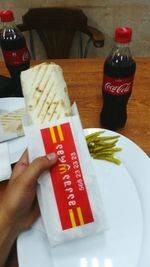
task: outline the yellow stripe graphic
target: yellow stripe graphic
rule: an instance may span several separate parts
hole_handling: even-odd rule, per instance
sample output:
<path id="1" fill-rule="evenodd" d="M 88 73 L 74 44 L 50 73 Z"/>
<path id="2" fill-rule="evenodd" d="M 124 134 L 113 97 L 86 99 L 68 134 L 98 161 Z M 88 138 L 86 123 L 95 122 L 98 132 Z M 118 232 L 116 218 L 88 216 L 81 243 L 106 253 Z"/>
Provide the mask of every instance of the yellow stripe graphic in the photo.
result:
<path id="1" fill-rule="evenodd" d="M 76 225 L 74 214 L 72 209 L 69 209 L 69 214 L 71 222 L 73 228 L 77 226 Z"/>
<path id="2" fill-rule="evenodd" d="M 56 143 L 56 138 L 53 126 L 51 129 L 50 127 L 50 132 L 53 144 L 54 143 Z"/>
<path id="3" fill-rule="evenodd" d="M 82 212 L 80 207 L 77 207 L 77 211 L 79 219 L 80 225 L 84 225 L 84 222 Z"/>
<path id="4" fill-rule="evenodd" d="M 60 141 L 64 141 L 64 138 L 61 126 L 59 124 L 57 127 L 58 133 L 60 140 Z"/>

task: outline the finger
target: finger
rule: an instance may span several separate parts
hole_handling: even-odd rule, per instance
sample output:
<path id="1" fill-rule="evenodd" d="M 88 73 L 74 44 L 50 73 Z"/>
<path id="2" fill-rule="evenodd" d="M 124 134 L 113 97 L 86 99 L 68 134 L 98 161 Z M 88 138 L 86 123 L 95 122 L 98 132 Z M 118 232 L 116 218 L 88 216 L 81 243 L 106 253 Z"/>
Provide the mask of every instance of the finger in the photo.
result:
<path id="1" fill-rule="evenodd" d="M 23 173 L 23 171 L 27 168 L 29 164 L 28 157 L 27 149 L 26 149 L 19 160 L 14 167 L 13 170 L 11 178 L 12 179 L 16 178 Z"/>
<path id="2" fill-rule="evenodd" d="M 47 155 L 42 157 L 36 158 L 25 170 L 21 178 L 22 180 L 22 185 L 24 186 L 26 185 L 27 187 L 32 186 L 34 186 L 37 181 L 37 180 L 41 174 L 45 171 L 50 169 L 57 161 L 57 157 L 56 153 L 51 153 Z"/>

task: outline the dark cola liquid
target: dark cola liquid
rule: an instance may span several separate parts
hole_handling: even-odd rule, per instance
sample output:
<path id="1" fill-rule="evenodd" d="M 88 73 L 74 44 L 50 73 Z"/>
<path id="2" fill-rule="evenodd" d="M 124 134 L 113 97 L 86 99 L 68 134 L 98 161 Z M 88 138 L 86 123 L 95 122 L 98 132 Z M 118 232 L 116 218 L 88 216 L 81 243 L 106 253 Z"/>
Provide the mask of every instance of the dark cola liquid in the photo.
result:
<path id="1" fill-rule="evenodd" d="M 4 59 L 7 67 L 15 85 L 15 95 L 18 96 L 22 96 L 22 92 L 20 80 L 20 75 L 21 71 L 28 69 L 30 65 L 29 54 L 29 52 L 26 46 L 26 42 L 24 36 L 19 32 L 17 28 L 15 29 L 11 29 L 6 31 L 5 36 L 1 34 L 0 39 L 0 43 L 3 54 Z M 15 62 L 14 63 L 14 59 L 12 56 L 16 51 L 20 51 L 18 52 L 17 53 L 17 58 Z M 23 52 L 26 53 L 26 57 L 23 58 L 23 60 L 22 60 L 22 56 Z"/>
<path id="2" fill-rule="evenodd" d="M 102 91 L 103 97 L 103 107 L 101 112 L 100 119 L 102 127 L 107 128 L 105 129 L 116 130 L 121 128 L 125 125 L 127 118 L 127 106 L 128 100 L 131 94 L 131 90 L 130 92 L 126 94 L 116 95 L 109 93 L 108 93 L 104 90 Z M 104 75 L 111 78 L 119 79 L 123 81 L 130 77 L 133 79 L 136 67 L 135 61 L 130 57 L 126 56 L 119 57 L 117 56 L 112 57 L 108 57 L 105 62 L 104 65 Z"/>

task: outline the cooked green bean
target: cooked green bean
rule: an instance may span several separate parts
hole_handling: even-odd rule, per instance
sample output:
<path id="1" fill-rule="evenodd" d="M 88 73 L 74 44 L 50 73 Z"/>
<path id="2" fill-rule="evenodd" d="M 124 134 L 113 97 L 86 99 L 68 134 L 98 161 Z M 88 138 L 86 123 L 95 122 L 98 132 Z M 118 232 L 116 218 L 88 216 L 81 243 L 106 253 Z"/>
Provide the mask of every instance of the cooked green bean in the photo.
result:
<path id="1" fill-rule="evenodd" d="M 109 161 L 114 163 L 118 165 L 122 164 L 121 163 L 121 161 L 120 160 L 113 157 L 107 156 L 96 156 L 96 155 L 92 157 L 95 159 L 97 159 Z"/>
<path id="2" fill-rule="evenodd" d="M 108 140 L 117 139 L 121 136 L 117 135 L 115 136 L 103 136 L 102 135 L 101 140 Z"/>
<path id="3" fill-rule="evenodd" d="M 100 131 L 89 134 L 86 137 L 85 136 L 89 151 L 91 155 L 94 159 L 105 160 L 112 162 L 118 165 L 122 162 L 118 159 L 114 157 L 114 154 L 117 152 L 121 151 L 122 149 L 118 147 L 116 147 L 116 145 L 120 136 L 119 135 L 113 136 L 100 136 L 106 131 Z"/>
<path id="4" fill-rule="evenodd" d="M 94 136 L 98 136 L 106 131 L 99 131 L 97 132 L 96 132 L 86 135 L 86 139 L 88 139 Z"/>
<path id="5" fill-rule="evenodd" d="M 96 139 L 96 141 L 94 140 L 93 142 L 97 145 L 102 146 L 106 146 L 104 147 L 109 146 L 114 146 L 117 142 L 119 140 L 116 140 L 112 142 L 106 142 L 99 140 L 98 143 Z"/>

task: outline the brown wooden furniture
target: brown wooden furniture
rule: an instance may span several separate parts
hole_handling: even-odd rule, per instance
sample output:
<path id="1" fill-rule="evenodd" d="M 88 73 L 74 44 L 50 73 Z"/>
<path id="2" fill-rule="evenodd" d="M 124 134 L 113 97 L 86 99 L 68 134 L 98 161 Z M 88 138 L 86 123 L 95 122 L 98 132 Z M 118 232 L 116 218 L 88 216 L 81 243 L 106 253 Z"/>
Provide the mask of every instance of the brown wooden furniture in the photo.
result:
<path id="1" fill-rule="evenodd" d="M 53 60 L 57 63 L 63 68 L 64 72 L 64 76 L 66 81 L 68 85 L 69 93 L 71 101 L 76 101 L 79 111 L 83 127 L 84 128 L 91 128 L 100 127 L 99 119 L 99 115 L 102 105 L 102 98 L 101 91 L 103 68 L 104 59 L 69 59 L 67 60 Z M 137 65 L 137 69 L 133 88 L 133 92 L 128 104 L 128 118 L 126 126 L 122 129 L 119 132 L 129 138 L 142 148 L 150 157 L 150 89 L 149 91 L 150 83 L 150 78 L 149 74 L 150 64 L 150 58 L 136 58 Z M 18 267 L 17 263 L 16 250 L 14 245 L 11 253 L 9 258 L 5 267 Z M 3 75 L 8 75 L 6 68 L 2 62 L 0 62 L 0 73 Z M 0 183 L 0 198 L 6 186 L 7 182 L 3 183 Z M 42 61 L 35 61 L 31 64 L 36 64 Z"/>
<path id="2" fill-rule="evenodd" d="M 87 16 L 79 9 L 67 8 L 45 7 L 47 8 L 37 8 L 29 9 L 26 14 L 22 16 L 23 23 L 18 26 L 21 31 L 29 31 L 30 35 L 30 47 L 31 53 L 33 58 L 35 58 L 35 54 L 32 30 L 36 30 L 46 50 L 47 58 L 53 59 L 56 58 L 69 58 L 70 51 L 75 33 L 78 31 L 80 33 L 79 37 L 80 49 L 80 57 L 86 57 L 87 55 L 90 42 L 92 41 L 94 46 L 98 48 L 104 46 L 104 34 L 100 31 L 95 28 L 88 26 L 87 20 Z M 83 50 L 82 37 L 81 33 L 87 34 L 88 39 L 84 49 Z"/>

